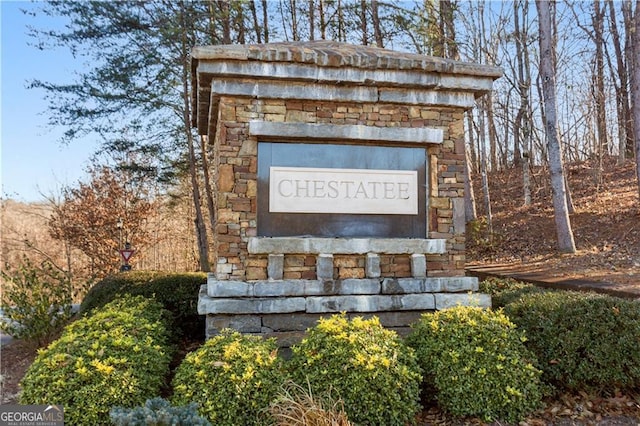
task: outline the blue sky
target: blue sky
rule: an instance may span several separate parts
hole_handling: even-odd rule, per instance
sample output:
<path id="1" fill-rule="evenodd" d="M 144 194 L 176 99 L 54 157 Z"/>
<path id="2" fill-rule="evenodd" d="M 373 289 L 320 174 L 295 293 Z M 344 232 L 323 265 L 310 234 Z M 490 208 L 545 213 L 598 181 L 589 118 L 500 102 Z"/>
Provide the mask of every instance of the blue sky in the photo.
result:
<path id="1" fill-rule="evenodd" d="M 69 53 L 61 50 L 51 51 L 41 51 L 28 44 L 33 41 L 27 34 L 27 25 L 48 28 L 62 23 L 46 17 L 33 17 L 24 15 L 19 9 L 34 9 L 38 5 L 31 2 L 0 0 L 1 12 L 1 122 L 1 197 L 25 201 L 42 201 L 44 197 L 58 194 L 61 186 L 73 184 L 85 177 L 84 171 L 98 144 L 91 140 L 76 141 L 69 145 L 61 145 L 58 140 L 64 129 L 57 129 L 47 126 L 47 107 L 42 90 L 25 88 L 30 80 L 39 79 L 60 83 L 69 82 L 75 67 L 79 66 Z"/>

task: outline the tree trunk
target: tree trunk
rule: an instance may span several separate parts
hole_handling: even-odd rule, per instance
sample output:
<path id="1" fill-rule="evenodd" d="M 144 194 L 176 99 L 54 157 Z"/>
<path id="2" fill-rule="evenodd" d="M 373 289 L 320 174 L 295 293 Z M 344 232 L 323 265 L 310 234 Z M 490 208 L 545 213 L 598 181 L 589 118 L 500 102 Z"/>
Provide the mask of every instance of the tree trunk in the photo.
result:
<path id="1" fill-rule="evenodd" d="M 597 124 L 597 163 L 595 173 L 596 186 L 599 187 L 602 183 L 603 158 L 609 151 L 606 117 L 606 104 L 604 81 L 603 25 L 604 15 L 604 9 L 600 5 L 600 0 L 594 0 L 593 28 L 594 30 L 594 40 L 596 47 L 596 56 L 595 60 L 596 64 L 595 75 L 595 101 Z"/>
<path id="2" fill-rule="evenodd" d="M 638 185 L 638 194 L 640 198 L 640 109 L 640 69 L 638 65 L 640 64 L 640 0 L 636 0 L 636 5 L 634 19 L 634 29 L 632 39 L 633 51 L 633 62 L 630 67 L 631 73 L 631 90 L 634 108 L 633 113 L 635 149 L 636 174 Z"/>
<path id="3" fill-rule="evenodd" d="M 231 25 L 230 2 L 223 0 L 221 1 L 217 1 L 219 11 L 221 12 L 221 21 L 223 33 L 222 44 L 231 44 Z"/>
<path id="4" fill-rule="evenodd" d="M 472 111 L 466 113 L 468 127 L 469 141 L 469 156 L 470 162 L 469 166 L 471 173 L 476 173 L 479 169 L 478 164 L 476 144 L 475 137 L 475 129 Z"/>
<path id="5" fill-rule="evenodd" d="M 382 48 L 384 47 L 384 45 L 379 16 L 379 8 L 377 0 L 371 0 L 372 22 L 376 44 L 377 47 Z"/>
<path id="6" fill-rule="evenodd" d="M 314 0 L 309 0 L 308 2 L 309 12 L 308 10 L 309 16 L 308 14 L 309 24 L 309 40 L 311 41 L 315 40 L 315 5 Z"/>
<path id="7" fill-rule="evenodd" d="M 362 35 L 361 41 L 364 46 L 368 45 L 368 41 L 369 37 L 368 32 L 367 18 L 366 14 L 367 8 L 367 0 L 361 0 L 360 5 L 361 32 L 361 37 Z"/>
<path id="8" fill-rule="evenodd" d="M 268 11 L 268 7 L 267 0 L 262 0 L 261 5 L 262 3 L 263 18 L 264 43 L 269 43 L 269 28 Z"/>
<path id="9" fill-rule="evenodd" d="M 609 24 L 616 57 L 618 83 L 615 85 L 616 89 L 618 124 L 618 164 L 624 164 L 626 157 L 627 131 L 629 119 L 628 84 L 626 64 L 625 64 L 620 41 L 620 36 L 618 30 L 614 4 L 613 0 L 608 0 L 607 3 L 609 7 L 610 17 Z"/>
<path id="10" fill-rule="evenodd" d="M 621 5 L 625 27 L 625 32 L 626 36 L 625 43 L 625 55 L 628 59 L 627 64 L 627 71 L 629 75 L 629 80 L 631 80 L 638 64 L 636 64 L 634 60 L 632 35 L 634 32 L 635 21 L 632 9 L 632 1 L 623 1 Z M 634 96 L 630 93 L 629 104 L 629 111 L 627 133 L 628 138 L 626 144 L 626 157 L 631 159 L 634 155 L 634 147 L 636 144 L 637 139 L 635 131 L 636 105 L 634 100 Z M 631 85 L 633 83 L 629 81 Z"/>
<path id="11" fill-rule="evenodd" d="M 215 196 L 211 184 L 210 167 L 208 159 L 208 136 L 201 136 L 200 138 L 201 144 L 202 162 L 204 185 L 210 224 L 212 230 L 215 230 L 216 223 Z"/>
<path id="12" fill-rule="evenodd" d="M 255 5 L 255 0 L 253 0 L 249 2 L 249 6 L 251 11 L 253 23 L 253 29 L 255 33 L 257 43 L 260 44 L 262 43 L 262 39 L 261 35 L 260 26 L 257 14 L 256 3 Z"/>
<path id="13" fill-rule="evenodd" d="M 465 190 L 464 194 L 465 202 L 465 216 L 466 224 L 477 219 L 477 211 L 476 207 L 475 194 L 473 186 L 473 179 L 471 174 L 469 145 L 465 143 L 465 173 L 464 180 Z M 468 131 L 471 132 L 472 128 Z"/>
<path id="14" fill-rule="evenodd" d="M 561 252 L 575 253 L 576 249 L 569 217 L 563 169 L 562 153 L 557 131 L 556 115 L 555 72 L 555 49 L 552 39 L 552 20 L 550 11 L 551 3 L 545 0 L 535 0 L 539 19 L 540 70 L 544 97 L 545 113 L 544 118 L 548 147 L 549 164 L 553 197 L 554 215 L 558 241 L 558 247 Z"/>
<path id="15" fill-rule="evenodd" d="M 479 134 L 480 146 L 481 170 L 484 204 L 486 214 L 489 238 L 491 242 L 493 238 L 492 213 L 490 193 L 488 181 L 488 174 L 487 153 L 485 125 L 485 103 L 483 98 L 482 106 L 479 110 Z M 490 95 L 484 95 L 485 97 Z"/>
<path id="16" fill-rule="evenodd" d="M 183 12 L 182 50 L 184 59 L 182 66 L 182 77 L 183 121 L 188 148 L 188 154 L 189 170 L 195 214 L 195 228 L 199 255 L 200 269 L 206 272 L 210 271 L 208 243 L 207 232 L 202 212 L 200 191 L 197 173 L 197 159 L 195 153 L 193 133 L 191 129 L 191 105 L 189 84 L 191 67 L 189 52 L 191 48 L 188 44 L 186 36 L 186 30 L 187 28 L 186 19 Z M 182 8 L 184 11 L 184 3 L 182 2 Z"/>

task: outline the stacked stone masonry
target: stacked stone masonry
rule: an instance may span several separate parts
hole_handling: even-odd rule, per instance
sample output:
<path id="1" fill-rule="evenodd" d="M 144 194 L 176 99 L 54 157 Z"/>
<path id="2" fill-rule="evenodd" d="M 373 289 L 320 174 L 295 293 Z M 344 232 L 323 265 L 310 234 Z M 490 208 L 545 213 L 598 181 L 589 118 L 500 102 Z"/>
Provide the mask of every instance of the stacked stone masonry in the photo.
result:
<path id="1" fill-rule="evenodd" d="M 257 235 L 257 137 L 249 135 L 249 123 L 254 120 L 285 122 L 297 122 L 301 120 L 311 123 L 356 124 L 386 127 L 428 127 L 442 129 L 444 137 L 443 144 L 429 146 L 426 151 L 432 167 L 437 171 L 429 195 L 429 238 L 447 240 L 447 253 L 427 256 L 427 276 L 455 276 L 464 275 L 465 252 L 464 225 L 464 155 L 463 112 L 431 107 L 413 107 L 393 105 L 315 102 L 221 98 L 219 108 L 218 132 L 215 137 L 213 151 L 218 153 L 218 224 L 214 238 L 214 262 L 218 279 L 245 280 L 257 280 L 266 278 L 266 256 L 245 256 L 247 239 Z M 410 260 L 406 255 L 383 259 L 381 266 L 385 275 L 391 277 L 408 277 Z M 338 278 L 348 278 L 348 274 L 359 275 L 363 266 L 345 266 L 363 264 L 363 256 L 346 256 L 354 259 L 342 259 L 337 267 Z M 297 278 L 298 274 L 312 280 L 314 265 L 298 259 L 286 261 L 298 263 L 289 265 L 288 278 Z"/>
<path id="2" fill-rule="evenodd" d="M 207 315 L 207 337 L 229 327 L 248 333 L 276 334 L 284 347 L 324 315 L 341 312 L 351 315 L 378 316 L 385 326 L 404 331 L 422 312 L 461 304 L 490 306 L 489 296 L 477 293 L 477 279 L 464 277 L 465 249 L 464 184 L 465 177 L 464 112 L 473 106 L 476 97 L 491 91 L 492 82 L 502 74 L 498 68 L 333 42 L 320 41 L 308 43 L 279 43 L 245 46 L 207 46 L 193 49 L 194 123 L 200 134 L 209 138 L 215 200 L 216 225 L 213 234 L 212 253 L 214 269 L 200 293 L 198 311 Z M 427 234 L 415 239 L 260 237 L 258 215 L 258 192 L 258 141 L 423 148 L 427 173 L 424 220 Z"/>

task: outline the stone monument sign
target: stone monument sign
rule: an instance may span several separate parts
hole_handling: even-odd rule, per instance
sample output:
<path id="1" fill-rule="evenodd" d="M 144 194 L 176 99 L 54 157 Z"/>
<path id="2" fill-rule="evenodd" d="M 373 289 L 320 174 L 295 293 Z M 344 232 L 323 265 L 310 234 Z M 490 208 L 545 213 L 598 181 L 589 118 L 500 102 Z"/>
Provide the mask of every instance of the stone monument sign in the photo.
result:
<path id="1" fill-rule="evenodd" d="M 497 68 L 375 48 L 324 41 L 317 42 L 195 47 L 192 60 L 194 81 L 194 126 L 209 140 L 216 197 L 216 225 L 211 246 L 214 269 L 200 293 L 198 311 L 206 316 L 208 337 L 229 326 L 242 332 L 279 336 L 284 341 L 313 325 L 320 316 L 341 312 L 356 315 L 377 315 L 387 327 L 402 329 L 418 318 L 422 312 L 461 304 L 490 305 L 489 296 L 477 293 L 478 279 L 464 276 L 465 250 L 464 187 L 464 111 L 474 107 L 475 98 L 490 91 L 501 71 Z"/>

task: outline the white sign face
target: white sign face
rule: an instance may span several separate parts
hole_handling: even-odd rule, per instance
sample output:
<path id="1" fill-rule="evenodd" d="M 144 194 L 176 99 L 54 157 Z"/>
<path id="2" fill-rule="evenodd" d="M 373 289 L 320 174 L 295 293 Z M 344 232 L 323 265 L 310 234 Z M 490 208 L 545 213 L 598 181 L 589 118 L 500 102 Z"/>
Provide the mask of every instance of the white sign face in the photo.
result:
<path id="1" fill-rule="evenodd" d="M 270 204 L 269 211 L 277 213 L 326 213 L 418 215 L 418 180 L 417 171 L 409 170 L 387 170 L 319 168 L 281 167 L 270 167 L 270 184 L 269 188 Z"/>

